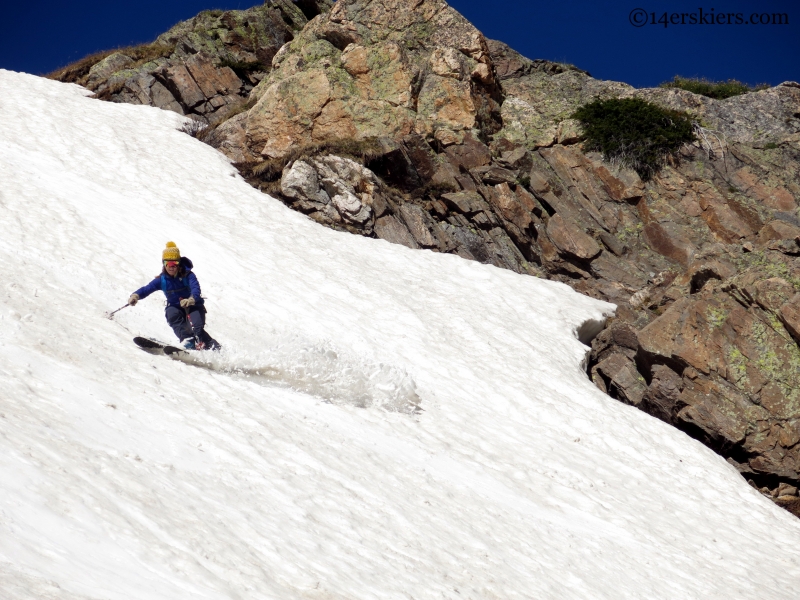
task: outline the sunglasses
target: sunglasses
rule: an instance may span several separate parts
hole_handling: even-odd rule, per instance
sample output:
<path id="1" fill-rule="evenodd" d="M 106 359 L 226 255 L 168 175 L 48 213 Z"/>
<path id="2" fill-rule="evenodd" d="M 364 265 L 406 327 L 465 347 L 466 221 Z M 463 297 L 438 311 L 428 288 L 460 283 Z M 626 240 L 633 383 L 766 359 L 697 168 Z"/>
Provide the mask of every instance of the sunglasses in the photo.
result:
<path id="1" fill-rule="evenodd" d="M 176 261 L 163 261 L 164 266 L 167 267 L 178 266 L 180 262 Z"/>

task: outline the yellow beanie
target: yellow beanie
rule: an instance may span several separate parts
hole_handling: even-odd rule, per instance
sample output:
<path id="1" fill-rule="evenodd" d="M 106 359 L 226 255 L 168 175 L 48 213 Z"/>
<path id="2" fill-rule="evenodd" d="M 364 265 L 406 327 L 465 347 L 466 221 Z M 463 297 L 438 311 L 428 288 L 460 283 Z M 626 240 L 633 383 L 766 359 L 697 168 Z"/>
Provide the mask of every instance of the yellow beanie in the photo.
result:
<path id="1" fill-rule="evenodd" d="M 181 257 L 180 252 L 178 248 L 174 242 L 170 241 L 166 243 L 166 247 L 162 253 L 162 261 L 179 261 Z"/>

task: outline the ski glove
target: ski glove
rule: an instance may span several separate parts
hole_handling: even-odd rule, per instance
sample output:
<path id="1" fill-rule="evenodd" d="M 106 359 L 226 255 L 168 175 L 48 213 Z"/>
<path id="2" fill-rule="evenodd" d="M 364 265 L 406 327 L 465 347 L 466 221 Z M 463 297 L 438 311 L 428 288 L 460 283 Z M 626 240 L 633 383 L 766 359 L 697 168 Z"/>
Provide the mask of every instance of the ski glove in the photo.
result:
<path id="1" fill-rule="evenodd" d="M 140 298 L 138 294 L 134 293 L 129 297 L 128 304 L 132 306 L 135 306 L 137 302 L 138 302 Z"/>
<path id="2" fill-rule="evenodd" d="M 190 297 L 185 299 L 181 299 L 180 302 L 181 307 L 186 308 L 195 305 L 195 299 L 192 297 Z"/>

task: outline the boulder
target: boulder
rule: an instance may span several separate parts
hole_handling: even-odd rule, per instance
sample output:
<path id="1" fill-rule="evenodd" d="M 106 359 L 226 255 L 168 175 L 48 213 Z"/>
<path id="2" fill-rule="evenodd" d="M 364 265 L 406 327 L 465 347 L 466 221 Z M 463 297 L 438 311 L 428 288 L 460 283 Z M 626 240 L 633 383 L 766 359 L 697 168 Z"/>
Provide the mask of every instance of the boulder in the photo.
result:
<path id="1" fill-rule="evenodd" d="M 530 227 L 533 221 L 532 214 L 532 208 L 530 205 L 526 206 L 513 191 L 507 183 L 502 183 L 493 187 L 489 194 L 490 201 L 502 217 L 507 221 L 515 225 L 519 231 L 524 232 Z"/>
<path id="2" fill-rule="evenodd" d="M 351 159 L 331 155 L 312 159 L 312 163 L 317 171 L 321 188 L 326 192 L 333 206 L 337 209 L 344 220 L 362 226 L 372 218 L 372 206 L 374 202 L 374 197 L 378 192 L 378 181 L 373 172 Z"/>
<path id="3" fill-rule="evenodd" d="M 304 161 L 298 160 L 285 168 L 281 180 L 281 192 L 285 197 L 297 200 L 303 200 L 317 202 L 324 204 L 330 203 L 330 198 L 324 191 L 320 189 L 319 179 L 316 169 Z"/>
<path id="4" fill-rule="evenodd" d="M 491 152 L 489 148 L 470 133 L 462 135 L 462 142 L 448 146 L 445 150 L 445 154 L 453 165 L 466 171 L 477 167 L 488 166 L 491 162 Z"/>
<path id="5" fill-rule="evenodd" d="M 246 113 L 239 113 L 221 123 L 204 136 L 204 141 L 210 145 L 216 148 L 228 157 L 234 164 L 244 164 L 257 162 L 258 157 L 249 152 L 246 143 Z"/>
<path id="6" fill-rule="evenodd" d="M 686 405 L 681 398 L 683 383 L 682 377 L 666 365 L 657 364 L 652 366 L 651 375 L 651 382 L 643 396 L 641 408 L 650 414 L 666 422 L 676 424 L 676 417 Z"/>
<path id="7" fill-rule="evenodd" d="M 432 233 L 436 228 L 435 224 L 428 214 L 417 205 L 412 203 L 405 203 L 400 206 L 399 212 L 407 228 L 418 245 L 423 248 L 438 248 L 439 244 L 436 236 Z"/>
<path id="8" fill-rule="evenodd" d="M 792 431 L 800 416 L 800 373 L 793 365 L 800 365 L 800 348 L 784 331 L 779 320 L 770 316 L 779 305 L 781 318 L 784 322 L 792 319 L 793 300 L 781 303 L 789 292 L 787 283 L 777 278 L 758 280 L 753 287 L 756 303 L 745 307 L 732 297 L 705 292 L 677 301 L 660 317 L 643 328 L 638 335 L 644 362 L 666 364 L 679 371 L 690 369 L 694 376 L 684 378 L 682 384 L 662 369 L 654 380 L 642 406 L 653 415 L 678 425 L 723 452 L 742 452 L 753 457 L 747 465 L 755 474 L 797 478 L 800 450 L 790 450 L 797 443 L 793 436 L 782 431 Z"/>
<path id="9" fill-rule="evenodd" d="M 496 166 L 490 166 L 481 173 L 481 181 L 486 184 L 493 185 L 504 183 L 508 184 L 512 184 L 516 182 L 519 176 L 519 172 Z"/>
<path id="10" fill-rule="evenodd" d="M 86 87 L 92 90 L 96 90 L 102 83 L 115 73 L 123 69 L 134 62 L 130 57 L 119 52 L 114 52 L 98 62 L 90 68 L 86 82 Z"/>
<path id="11" fill-rule="evenodd" d="M 686 230 L 679 225 L 672 223 L 662 223 L 652 222 L 643 227 L 643 237 L 653 250 L 683 266 L 687 266 L 697 249 L 691 242 L 691 237 Z"/>
<path id="12" fill-rule="evenodd" d="M 800 294 L 795 294 L 788 300 L 779 307 L 778 312 L 780 318 L 786 329 L 796 342 L 800 345 Z"/>
<path id="13" fill-rule="evenodd" d="M 523 146 L 518 146 L 509 150 L 501 151 L 501 156 L 498 160 L 498 163 L 506 168 L 515 170 L 519 172 L 526 173 L 530 172 L 532 165 L 532 157 L 530 152 Z"/>
<path id="14" fill-rule="evenodd" d="M 758 243 L 765 245 L 772 241 L 789 240 L 793 242 L 800 236 L 800 227 L 790 223 L 776 219 L 765 224 L 758 233 L 757 238 Z"/>
<path id="15" fill-rule="evenodd" d="M 376 146 L 380 146 L 380 150 L 374 149 L 372 153 L 377 155 L 368 162 L 370 168 L 388 184 L 404 192 L 410 192 L 420 188 L 429 183 L 434 173 L 435 161 L 435 154 L 421 137 L 415 134 L 404 137 L 400 143 L 387 138 L 376 139 Z"/>
<path id="16" fill-rule="evenodd" d="M 239 93 L 242 87 L 242 82 L 232 69 L 226 66 L 219 68 L 215 67 L 210 56 L 204 53 L 199 53 L 187 58 L 186 67 L 203 94 L 208 99 L 226 96 Z"/>
<path id="17" fill-rule="evenodd" d="M 580 122 L 575 119 L 568 118 L 561 121 L 558 125 L 555 136 L 555 140 L 558 144 L 565 145 L 575 144 L 583 139 L 583 130 Z"/>
<path id="18" fill-rule="evenodd" d="M 173 64 L 175 65 L 166 66 L 154 72 L 156 79 L 169 90 L 172 95 L 182 106 L 186 112 L 191 110 L 208 100 L 190 73 L 185 64 Z"/>
<path id="19" fill-rule="evenodd" d="M 798 517 L 800 517 L 800 498 L 793 496 L 781 496 L 776 499 L 776 504 L 777 504 L 789 512 Z"/>
<path id="20" fill-rule="evenodd" d="M 609 394 L 631 405 L 638 406 L 642 400 L 647 388 L 644 378 L 639 374 L 634 362 L 622 353 L 613 353 L 593 367 L 592 372 L 593 378 L 596 382 L 598 377 L 603 378 Z"/>
<path id="21" fill-rule="evenodd" d="M 437 155 L 423 137 L 415 133 L 405 136 L 402 140 L 402 145 L 405 155 L 412 165 L 420 184 L 424 185 L 431 183 L 438 167 Z"/>
<path id="22" fill-rule="evenodd" d="M 443 194 L 441 197 L 448 205 L 462 214 L 469 215 L 488 211 L 489 207 L 483 198 L 479 193 L 471 191 L 463 191 L 459 192 Z"/>
<path id="23" fill-rule="evenodd" d="M 550 218 L 547 224 L 547 233 L 549 238 L 555 245 L 558 249 L 560 253 L 582 260 L 590 260 L 598 255 L 601 251 L 601 249 L 594 239 L 570 222 L 565 220 L 558 214 Z"/>
<path id="24" fill-rule="evenodd" d="M 391 215 L 386 215 L 376 220 L 374 230 L 378 237 L 392 243 L 400 244 L 413 249 L 419 248 L 419 246 L 405 225 L 400 222 L 397 218 Z"/>
<path id="25" fill-rule="evenodd" d="M 270 158 L 279 158 L 285 156 L 291 148 L 300 143 L 311 143 L 310 132 L 306 124 L 311 123 L 321 114 L 331 98 L 330 84 L 323 70 L 315 69 L 305 73 L 288 77 L 267 89 L 259 104 L 269 106 L 269 111 L 263 112 L 259 118 L 255 120 L 251 110 L 247 118 L 247 131 L 249 144 L 253 151 Z M 349 136 L 351 131 L 341 131 L 341 138 Z M 330 127 L 331 123 L 327 120 L 323 120 L 323 126 Z"/>
<path id="26" fill-rule="evenodd" d="M 418 97 L 417 112 L 420 118 L 424 133 L 431 133 L 439 129 L 446 129 L 450 131 L 472 129 L 476 124 L 476 108 L 473 102 L 470 81 L 466 79 L 462 80 L 432 74 L 427 76 Z"/>
<path id="27" fill-rule="evenodd" d="M 604 188 L 610 199 L 619 202 L 633 202 L 638 200 L 644 195 L 645 187 L 640 177 L 633 169 L 627 168 L 623 168 L 617 165 L 611 165 L 599 158 L 599 156 L 595 156 L 591 162 L 594 173 L 602 182 Z"/>
<path id="28" fill-rule="evenodd" d="M 753 300 L 765 311 L 770 311 L 777 313 L 792 300 L 795 295 L 795 288 L 784 279 L 779 277 L 772 277 L 757 281 L 748 291 Z"/>
<path id="29" fill-rule="evenodd" d="M 708 226 L 718 239 L 725 243 L 733 243 L 752 236 L 757 230 L 745 219 L 727 204 L 714 202 L 704 208 L 703 217 Z"/>
<path id="30" fill-rule="evenodd" d="M 147 92 L 147 97 L 150 101 L 150 105 L 160 108 L 173 111 L 179 114 L 186 114 L 186 110 L 185 106 L 178 102 L 172 92 L 162 83 L 152 78 L 152 82 Z"/>
<path id="31" fill-rule="evenodd" d="M 751 167 L 744 167 L 732 174 L 731 181 L 746 193 L 763 203 L 770 208 L 784 212 L 794 212 L 798 207 L 794 198 L 790 192 L 784 187 L 772 187 L 761 182 L 756 174 L 752 172 Z"/>
<path id="32" fill-rule="evenodd" d="M 402 0 L 377 3 L 373 0 L 342 0 L 327 14 L 320 15 L 274 57 L 272 72 L 253 90 L 258 102 L 248 114 L 248 142 L 253 150 L 274 157 L 287 150 L 287 145 L 279 140 L 291 136 L 294 145 L 302 146 L 321 141 L 347 138 L 356 140 L 384 136 L 399 141 L 413 132 L 432 139 L 439 129 L 455 133 L 476 129 L 490 132 L 499 128 L 499 121 L 491 115 L 496 111 L 499 94 L 485 40 L 475 28 L 442 0 L 423 0 L 411 6 Z"/>
<path id="33" fill-rule="evenodd" d="M 379 181 L 371 171 L 353 160 L 333 155 L 329 155 L 310 159 L 294 161 L 286 166 L 281 177 L 281 194 L 304 212 L 321 212 L 320 218 L 327 214 L 328 218 L 332 215 L 325 207 L 333 207 L 341 221 L 371 231 L 374 218 L 373 205 L 384 201 L 375 199 L 379 194 Z"/>

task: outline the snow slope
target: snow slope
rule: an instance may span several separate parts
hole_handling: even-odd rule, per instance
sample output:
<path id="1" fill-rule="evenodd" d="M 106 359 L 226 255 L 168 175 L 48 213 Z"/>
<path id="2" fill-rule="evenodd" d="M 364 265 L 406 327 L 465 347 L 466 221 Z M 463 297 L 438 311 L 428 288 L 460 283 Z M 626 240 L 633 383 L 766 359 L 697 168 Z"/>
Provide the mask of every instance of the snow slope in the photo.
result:
<path id="1" fill-rule="evenodd" d="M 575 335 L 580 324 L 604 320 L 612 308 L 556 284 L 447 256 L 326 230 L 249 187 L 219 153 L 178 131 L 183 118 L 157 109 L 95 101 L 82 88 L 0 70 L 0 597 L 84 599 L 269 598 L 792 598 L 800 575 L 800 522 L 762 497 L 717 455 L 668 426 L 602 395 L 579 368 L 586 350 Z M 159 297 L 151 297 L 107 320 L 102 316 L 160 270 L 160 250 L 171 239 L 193 260 L 209 306 L 208 329 L 226 348 L 208 369 L 141 352 L 129 341 L 135 333 L 171 340 Z"/>

